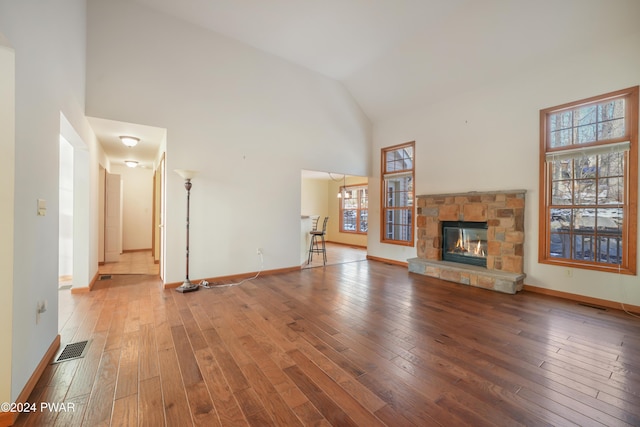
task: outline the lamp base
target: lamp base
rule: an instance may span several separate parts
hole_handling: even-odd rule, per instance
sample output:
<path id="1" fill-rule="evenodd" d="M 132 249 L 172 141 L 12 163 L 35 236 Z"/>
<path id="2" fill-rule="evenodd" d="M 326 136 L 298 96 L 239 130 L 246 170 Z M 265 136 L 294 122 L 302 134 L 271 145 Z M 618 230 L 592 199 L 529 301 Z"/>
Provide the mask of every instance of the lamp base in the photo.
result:
<path id="1" fill-rule="evenodd" d="M 177 292 L 184 293 L 189 292 L 196 291 L 199 289 L 199 285 L 197 284 L 192 283 L 189 279 L 186 279 L 181 286 L 177 287 L 176 290 Z"/>

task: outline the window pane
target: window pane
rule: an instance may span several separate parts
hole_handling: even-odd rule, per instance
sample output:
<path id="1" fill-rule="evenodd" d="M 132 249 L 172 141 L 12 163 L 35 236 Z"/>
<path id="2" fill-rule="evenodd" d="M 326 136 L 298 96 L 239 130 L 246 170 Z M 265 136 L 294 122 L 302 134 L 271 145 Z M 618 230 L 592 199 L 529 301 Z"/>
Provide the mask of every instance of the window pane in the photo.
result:
<path id="1" fill-rule="evenodd" d="M 614 100 L 599 104 L 598 107 L 598 120 L 602 122 L 613 119 L 622 118 L 625 116 L 625 99 L 620 98 Z"/>
<path id="2" fill-rule="evenodd" d="M 574 203 L 577 205 L 592 205 L 596 203 L 596 180 L 590 179 L 586 180 L 575 180 L 575 192 Z"/>
<path id="3" fill-rule="evenodd" d="M 411 219 L 411 211 L 406 209 L 398 209 L 394 210 L 389 210 L 386 212 L 385 223 L 385 237 L 390 240 L 410 241 L 411 237 L 410 229 Z"/>
<path id="4" fill-rule="evenodd" d="M 552 205 L 569 205 L 573 204 L 573 188 L 572 190 L 573 181 L 567 180 L 562 181 L 556 181 L 552 183 Z"/>
<path id="5" fill-rule="evenodd" d="M 548 120 L 550 131 L 553 132 L 563 129 L 568 129 L 572 127 L 573 118 L 572 120 L 573 112 L 571 111 L 565 111 L 563 112 L 556 113 L 548 115 Z"/>
<path id="6" fill-rule="evenodd" d="M 356 211 L 354 210 L 344 210 L 343 213 L 343 230 L 348 231 L 356 231 Z"/>
<path id="7" fill-rule="evenodd" d="M 625 122 L 624 118 L 621 118 L 598 124 L 598 140 L 603 140 L 622 137 L 625 135 Z"/>
<path id="8" fill-rule="evenodd" d="M 573 204 L 573 160 L 556 160 L 551 162 L 552 174 L 552 181 L 551 185 L 552 197 L 552 205 L 568 205 Z"/>
<path id="9" fill-rule="evenodd" d="M 403 176 L 389 178 L 385 180 L 386 190 L 386 194 L 385 201 L 386 207 L 398 207 L 411 206 L 413 203 L 412 197 L 413 191 L 413 181 L 411 176 L 407 175 Z"/>
<path id="10" fill-rule="evenodd" d="M 575 133 L 574 140 L 575 144 L 580 144 L 592 142 L 596 141 L 597 125 L 595 124 L 590 125 L 582 126 L 575 128 Z"/>
<path id="11" fill-rule="evenodd" d="M 575 235 L 573 241 L 573 256 L 572 258 L 577 260 L 592 261 L 594 260 L 594 249 L 593 251 L 594 236 L 587 234 L 582 234 L 578 235 Z"/>
<path id="12" fill-rule="evenodd" d="M 572 230 L 581 232 L 588 231 L 590 232 L 594 230 L 595 226 L 595 209 L 586 208 L 584 209 L 572 209 Z"/>
<path id="13" fill-rule="evenodd" d="M 404 147 L 393 150 L 387 151 L 385 155 L 385 171 L 382 173 L 388 173 L 401 171 L 406 170 L 411 170 L 413 167 L 413 147 L 407 146 L 409 147 Z"/>
<path id="14" fill-rule="evenodd" d="M 360 215 L 360 232 L 364 233 L 368 232 L 368 211 L 366 210 L 361 210 Z"/>
<path id="15" fill-rule="evenodd" d="M 622 208 L 602 208 L 596 210 L 597 218 L 597 229 L 601 232 L 605 232 L 615 234 L 621 236 L 623 219 L 624 212 Z"/>
<path id="16" fill-rule="evenodd" d="M 595 124 L 597 120 L 597 105 L 590 105 L 579 108 L 574 111 L 574 119 L 573 126 L 577 127 L 591 124 Z"/>
<path id="17" fill-rule="evenodd" d="M 606 178 L 598 180 L 598 198 L 597 203 L 598 205 L 617 204 L 622 204 L 624 195 L 624 178 Z"/>
<path id="18" fill-rule="evenodd" d="M 552 148 L 571 145 L 573 141 L 571 136 L 573 136 L 572 129 L 563 129 L 565 130 L 552 131 L 550 134 L 550 147 Z"/>
<path id="19" fill-rule="evenodd" d="M 618 99 L 598 105 L 598 139 L 601 140 L 621 137 L 626 134 L 624 115 L 625 116 L 625 99 Z"/>
<path id="20" fill-rule="evenodd" d="M 599 155 L 599 175 L 606 177 L 619 176 L 623 176 L 624 172 L 624 152 L 614 152 L 616 153 L 603 154 Z"/>
<path id="21" fill-rule="evenodd" d="M 566 233 L 551 233 L 550 250 L 550 256 L 554 258 L 570 258 L 570 253 L 571 248 L 570 243 L 570 235 Z"/>
<path id="22" fill-rule="evenodd" d="M 571 209 L 551 209 L 550 214 L 550 229 L 552 232 L 557 231 L 567 231 L 570 229 L 571 219 Z"/>
<path id="23" fill-rule="evenodd" d="M 353 192 L 346 192 L 345 197 L 343 197 L 343 208 L 346 209 L 357 209 L 358 202 L 358 198 L 357 197 L 353 195 Z"/>
<path id="24" fill-rule="evenodd" d="M 622 240 L 620 236 L 604 236 L 600 235 L 597 242 L 597 247 L 598 261 L 601 262 L 615 264 L 620 264 L 622 261 Z"/>
<path id="25" fill-rule="evenodd" d="M 552 180 L 569 179 L 573 179 L 573 162 L 570 160 L 556 160 L 552 162 Z"/>
<path id="26" fill-rule="evenodd" d="M 368 190 L 367 188 L 363 188 L 360 192 L 360 208 L 363 209 L 367 209 L 368 207 Z"/>
<path id="27" fill-rule="evenodd" d="M 591 156 L 582 156 L 574 160 L 574 168 L 575 178 L 579 179 L 582 178 L 593 178 L 596 176 L 597 168 L 597 155 Z"/>

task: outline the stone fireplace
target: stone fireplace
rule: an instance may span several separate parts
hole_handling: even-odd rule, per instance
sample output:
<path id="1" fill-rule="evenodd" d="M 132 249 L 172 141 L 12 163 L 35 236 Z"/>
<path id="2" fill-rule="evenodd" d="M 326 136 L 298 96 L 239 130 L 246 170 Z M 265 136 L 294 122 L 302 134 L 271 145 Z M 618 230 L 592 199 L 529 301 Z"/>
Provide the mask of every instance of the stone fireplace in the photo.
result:
<path id="1" fill-rule="evenodd" d="M 525 190 L 458 193 L 417 196 L 417 258 L 408 259 L 409 271 L 454 282 L 513 294 L 522 289 L 525 276 L 523 271 L 524 249 L 524 222 Z M 447 241 L 460 239 L 454 244 Z"/>

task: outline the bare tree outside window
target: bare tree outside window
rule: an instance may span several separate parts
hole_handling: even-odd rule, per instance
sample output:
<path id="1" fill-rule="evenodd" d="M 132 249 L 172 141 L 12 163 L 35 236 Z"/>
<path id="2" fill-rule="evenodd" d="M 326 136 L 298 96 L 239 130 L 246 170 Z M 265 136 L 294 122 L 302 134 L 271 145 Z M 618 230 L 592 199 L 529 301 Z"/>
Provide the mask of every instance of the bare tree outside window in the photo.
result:
<path id="1" fill-rule="evenodd" d="M 636 87 L 541 111 L 541 195 L 539 261 L 546 263 L 635 274 L 637 237 L 637 169 L 638 87 Z"/>

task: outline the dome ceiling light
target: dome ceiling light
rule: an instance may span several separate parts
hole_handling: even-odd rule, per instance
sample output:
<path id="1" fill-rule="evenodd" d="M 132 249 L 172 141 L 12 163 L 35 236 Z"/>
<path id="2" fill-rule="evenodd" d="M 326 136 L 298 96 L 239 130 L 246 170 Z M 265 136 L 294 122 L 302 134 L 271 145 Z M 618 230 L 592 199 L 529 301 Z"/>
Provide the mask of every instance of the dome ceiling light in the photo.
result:
<path id="1" fill-rule="evenodd" d="M 129 136 L 121 136 L 119 137 L 123 144 L 127 146 L 128 147 L 133 147 L 137 145 L 140 140 L 140 139 L 135 137 Z"/>

